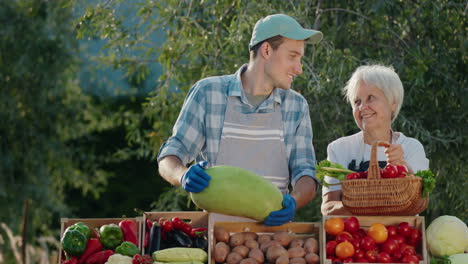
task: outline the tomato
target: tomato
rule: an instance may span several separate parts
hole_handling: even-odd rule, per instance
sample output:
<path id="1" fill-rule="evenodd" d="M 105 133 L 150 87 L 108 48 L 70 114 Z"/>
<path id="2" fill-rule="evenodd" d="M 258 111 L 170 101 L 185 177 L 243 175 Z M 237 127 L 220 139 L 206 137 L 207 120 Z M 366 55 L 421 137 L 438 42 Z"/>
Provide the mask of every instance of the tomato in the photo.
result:
<path id="1" fill-rule="evenodd" d="M 335 240 L 339 243 L 346 241 L 350 241 L 350 243 L 353 239 L 352 235 L 348 232 L 345 231 L 338 233 L 336 236 Z"/>
<path id="2" fill-rule="evenodd" d="M 406 166 L 402 165 L 397 165 L 396 168 L 397 166 L 399 176 L 397 177 L 406 177 L 406 176 L 408 172 L 408 170 Z"/>
<path id="3" fill-rule="evenodd" d="M 376 245 L 375 244 L 375 240 L 368 236 L 366 236 L 362 238 L 360 242 L 360 247 L 364 250 L 370 250 L 375 249 Z"/>
<path id="4" fill-rule="evenodd" d="M 399 245 L 404 244 L 406 241 L 404 237 L 400 235 L 395 235 L 391 236 L 387 239 L 391 239 L 393 240 Z"/>
<path id="5" fill-rule="evenodd" d="M 372 263 L 376 262 L 378 256 L 378 252 L 375 248 L 374 250 L 370 250 L 366 251 L 365 256 L 365 257 L 368 261 Z"/>
<path id="6" fill-rule="evenodd" d="M 336 235 L 341 232 L 344 231 L 344 223 L 343 219 L 338 217 L 334 217 L 327 220 L 326 219 L 325 225 L 325 229 L 327 233 L 332 235 Z"/>
<path id="7" fill-rule="evenodd" d="M 349 241 L 345 241 L 340 243 L 336 246 L 335 252 L 336 256 L 340 258 L 341 259 L 345 259 L 353 256 L 355 251 L 354 248 L 354 247 Z"/>
<path id="8" fill-rule="evenodd" d="M 357 233 L 359 237 L 359 238 L 363 238 L 363 237 L 367 236 L 367 233 L 364 229 L 360 228 L 359 229 L 357 232 Z"/>
<path id="9" fill-rule="evenodd" d="M 397 178 L 399 174 L 398 175 L 398 170 L 396 166 L 389 164 L 388 164 L 384 167 L 383 171 L 382 178 Z"/>
<path id="10" fill-rule="evenodd" d="M 368 235 L 375 240 L 376 243 L 378 244 L 382 243 L 386 241 L 388 237 L 388 232 L 385 226 L 386 225 L 384 225 L 380 223 L 375 223 L 371 225 L 368 231 Z"/>
<path id="11" fill-rule="evenodd" d="M 377 261 L 380 263 L 391 263 L 392 261 L 391 257 L 388 253 L 384 252 L 380 252 L 379 254 L 378 252 Z"/>
<path id="12" fill-rule="evenodd" d="M 183 225 L 181 231 L 187 234 L 187 235 L 191 235 L 190 234 L 192 230 L 192 226 L 191 225 L 187 223 L 183 223 Z"/>
<path id="13" fill-rule="evenodd" d="M 381 251 L 386 253 L 391 254 L 398 248 L 398 245 L 396 241 L 391 239 L 386 239 L 388 240 L 384 242 L 381 247 Z"/>
<path id="14" fill-rule="evenodd" d="M 396 235 L 397 235 L 397 228 L 394 226 L 392 225 L 388 225 L 390 226 L 386 226 L 388 232 L 388 236 L 390 237 Z"/>
<path id="15" fill-rule="evenodd" d="M 355 258 L 355 262 L 358 263 L 369 263 L 369 261 L 365 258 Z"/>
<path id="16" fill-rule="evenodd" d="M 347 218 L 344 222 L 344 227 L 345 231 L 352 233 L 354 233 L 358 231 L 360 227 L 359 220 L 355 217 L 354 216 Z"/>
<path id="17" fill-rule="evenodd" d="M 419 258 L 415 255 L 404 255 L 402 259 L 400 260 L 404 263 L 408 263 L 415 264 L 419 263 Z"/>
<path id="18" fill-rule="evenodd" d="M 410 235 L 407 240 L 409 245 L 411 245 L 415 247 L 420 243 L 422 235 L 420 230 L 415 228 L 416 229 L 412 229 Z"/>
<path id="19" fill-rule="evenodd" d="M 391 255 L 392 258 L 394 262 L 399 262 L 403 256 L 402 252 L 400 248 L 395 249 Z"/>
<path id="20" fill-rule="evenodd" d="M 346 174 L 346 179 L 349 180 L 355 179 L 359 179 L 361 178 L 361 174 L 358 172 L 353 172 L 355 173 L 351 173 L 347 175 Z"/>
<path id="21" fill-rule="evenodd" d="M 355 249 L 361 248 L 360 247 L 360 240 L 358 239 L 352 239 L 350 242 L 352 243 Z"/>
<path id="22" fill-rule="evenodd" d="M 174 228 L 180 230 L 181 230 L 184 225 L 184 222 L 178 217 L 173 217 L 171 220 L 172 223 Z"/>
<path id="23" fill-rule="evenodd" d="M 330 256 L 335 256 L 335 250 L 338 243 L 334 240 L 330 241 L 329 240 L 326 244 L 326 249 L 327 257 Z"/>
<path id="24" fill-rule="evenodd" d="M 352 256 L 356 259 L 360 258 L 364 258 L 365 254 L 365 251 L 361 250 L 363 249 L 357 248 L 355 251 L 354 256 Z"/>
<path id="25" fill-rule="evenodd" d="M 168 232 L 172 231 L 173 227 L 172 222 L 168 220 L 164 220 L 161 224 L 161 228 L 166 232 Z"/>
<path id="26" fill-rule="evenodd" d="M 368 175 L 368 171 L 363 171 L 365 172 L 360 172 L 362 180 L 363 179 L 367 179 Z"/>
<path id="27" fill-rule="evenodd" d="M 414 247 L 410 245 L 406 244 L 402 244 L 401 246 L 400 244 L 400 248 L 401 250 L 403 255 L 415 255 L 416 253 L 416 251 Z"/>
<path id="28" fill-rule="evenodd" d="M 408 222 L 400 222 L 397 228 L 397 232 L 400 236 L 401 235 L 406 238 L 407 237 L 411 234 L 411 227 Z"/>

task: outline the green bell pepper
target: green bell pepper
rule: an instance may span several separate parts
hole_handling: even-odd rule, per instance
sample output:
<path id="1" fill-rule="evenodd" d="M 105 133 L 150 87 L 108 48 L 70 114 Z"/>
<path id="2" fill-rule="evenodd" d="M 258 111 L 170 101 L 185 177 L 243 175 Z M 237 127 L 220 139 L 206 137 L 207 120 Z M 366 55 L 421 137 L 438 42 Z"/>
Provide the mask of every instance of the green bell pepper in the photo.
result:
<path id="1" fill-rule="evenodd" d="M 115 253 L 121 254 L 127 256 L 132 257 L 137 254 L 139 254 L 139 250 L 137 246 L 131 242 L 127 241 L 124 241 L 122 244 L 115 249 Z"/>
<path id="2" fill-rule="evenodd" d="M 75 230 L 67 230 L 64 234 L 61 240 L 61 244 L 64 251 L 70 255 L 75 256 L 80 256 L 85 251 L 87 244 L 88 240 L 86 236 L 84 234 L 79 231 Z"/>
<path id="3" fill-rule="evenodd" d="M 87 237 L 88 239 L 92 237 L 92 233 L 90 228 L 85 224 L 82 222 L 78 222 L 67 228 L 67 230 L 75 230 L 79 231 Z"/>
<path id="4" fill-rule="evenodd" d="M 114 224 L 107 224 L 109 225 L 105 225 L 101 226 L 99 231 L 100 235 L 100 240 L 103 247 L 107 249 L 114 249 L 123 242 L 123 233 L 121 229 L 118 225 Z"/>

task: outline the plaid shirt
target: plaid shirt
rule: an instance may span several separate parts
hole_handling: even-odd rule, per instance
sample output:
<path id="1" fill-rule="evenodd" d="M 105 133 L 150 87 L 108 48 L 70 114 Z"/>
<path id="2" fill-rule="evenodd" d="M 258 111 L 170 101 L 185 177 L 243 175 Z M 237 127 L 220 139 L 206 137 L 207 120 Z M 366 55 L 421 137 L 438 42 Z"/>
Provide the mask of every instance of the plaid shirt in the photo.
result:
<path id="1" fill-rule="evenodd" d="M 173 128 L 173 135 L 161 146 L 158 156 L 158 161 L 169 155 L 174 155 L 178 157 L 186 164 L 193 161 L 207 160 L 210 167 L 216 160 L 219 148 L 228 96 L 237 96 L 242 103 L 241 109 L 236 109 L 245 114 L 252 113 L 266 113 L 274 111 L 274 104 L 280 104 L 284 126 L 284 137 L 292 185 L 293 187 L 299 178 L 306 175 L 315 178 L 315 155 L 312 143 L 312 131 L 308 103 L 302 95 L 292 90 L 274 89 L 271 95 L 255 110 L 248 102 L 241 81 L 241 74 L 246 68 L 245 64 L 235 74 L 222 76 L 211 77 L 198 81 L 190 90 L 186 98 L 176 123 Z"/>

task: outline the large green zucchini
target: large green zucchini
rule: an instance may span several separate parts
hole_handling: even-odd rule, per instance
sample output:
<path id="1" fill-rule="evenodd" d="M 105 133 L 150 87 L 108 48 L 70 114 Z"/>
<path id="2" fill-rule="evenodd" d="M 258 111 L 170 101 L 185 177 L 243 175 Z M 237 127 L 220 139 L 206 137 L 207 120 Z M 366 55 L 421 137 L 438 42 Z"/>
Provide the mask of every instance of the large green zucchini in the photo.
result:
<path id="1" fill-rule="evenodd" d="M 283 196 L 279 189 L 272 183 L 261 176 L 247 170 L 241 168 L 230 166 L 221 165 L 209 168 L 205 170 L 212 178 L 208 187 L 200 193 L 191 193 L 191 198 L 198 207 L 207 211 L 229 215 L 251 218 L 263 222 L 270 212 L 282 209 L 282 202 Z"/>

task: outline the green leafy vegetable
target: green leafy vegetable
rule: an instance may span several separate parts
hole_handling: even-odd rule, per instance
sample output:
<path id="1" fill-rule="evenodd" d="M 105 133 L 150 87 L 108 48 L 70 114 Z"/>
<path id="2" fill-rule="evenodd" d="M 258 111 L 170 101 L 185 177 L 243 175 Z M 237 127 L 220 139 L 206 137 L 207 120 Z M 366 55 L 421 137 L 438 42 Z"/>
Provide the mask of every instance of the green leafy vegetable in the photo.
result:
<path id="1" fill-rule="evenodd" d="M 450 259 L 446 256 L 440 257 L 431 256 L 430 263 L 431 264 L 451 264 L 451 263 Z"/>
<path id="2" fill-rule="evenodd" d="M 423 170 L 416 172 L 415 175 L 422 178 L 423 186 L 423 197 L 428 197 L 428 195 L 432 192 L 435 187 L 436 180 L 434 174 L 429 170 Z"/>
<path id="3" fill-rule="evenodd" d="M 327 176 L 336 178 L 341 181 L 346 179 L 346 175 L 347 175 L 354 172 L 345 168 L 339 164 L 331 162 L 327 160 L 322 160 L 317 164 L 316 171 L 316 176 L 320 183 L 325 186 L 328 187 L 331 185 L 337 185 L 341 183 L 331 184 L 325 182 L 324 177 Z"/>

